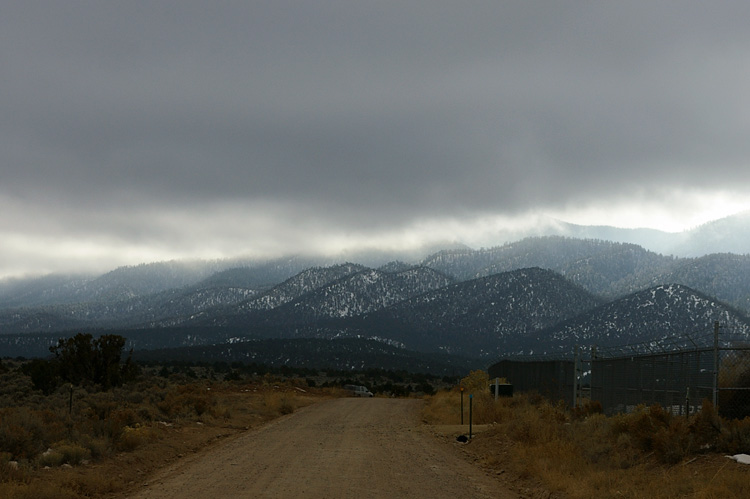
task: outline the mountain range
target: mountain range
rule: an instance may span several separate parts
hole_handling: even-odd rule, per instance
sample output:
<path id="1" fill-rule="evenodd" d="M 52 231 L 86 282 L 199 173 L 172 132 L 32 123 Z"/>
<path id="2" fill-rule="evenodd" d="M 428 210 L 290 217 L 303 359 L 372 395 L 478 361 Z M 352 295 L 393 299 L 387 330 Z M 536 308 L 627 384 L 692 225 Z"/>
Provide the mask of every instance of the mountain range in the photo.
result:
<path id="1" fill-rule="evenodd" d="M 443 372 L 472 358 L 490 361 L 505 355 L 538 354 L 569 354 L 576 346 L 650 344 L 672 337 L 702 338 L 712 333 L 714 321 L 721 321 L 723 336 L 750 340 L 750 255 L 737 252 L 715 252 L 692 257 L 665 255 L 631 242 L 549 235 L 532 237 L 486 249 L 472 249 L 457 244 L 408 263 L 392 259 L 375 267 L 367 264 L 384 259 L 382 254 L 363 264 L 299 256 L 265 261 L 239 260 L 153 263 L 119 268 L 100 276 L 50 276 L 0 281 L 0 356 L 42 356 L 57 338 L 80 331 L 123 334 L 135 350 L 171 356 L 194 356 L 274 362 L 286 358 L 300 366 L 322 361 L 336 368 L 379 367 L 377 363 L 411 368 L 430 365 Z M 744 245 L 748 219 L 746 213 L 702 226 L 678 237 L 695 249 L 700 238 L 711 234 L 714 241 Z M 595 235 L 607 228 L 566 227 L 580 235 Z M 294 355 L 284 356 L 276 342 L 287 341 Z M 443 355 L 441 361 L 424 355 Z M 614 239 L 617 229 L 606 229 Z"/>
<path id="2" fill-rule="evenodd" d="M 512 237 L 504 242 L 522 239 L 529 236 L 550 236 L 555 235 L 580 239 L 593 239 L 635 244 L 654 252 L 684 258 L 693 258 L 715 253 L 725 253 L 746 254 L 750 249 L 750 210 L 717 220 L 711 221 L 682 232 L 668 232 L 652 229 L 630 229 L 607 226 L 584 226 L 546 218 L 536 228 L 523 231 L 521 237 Z M 513 233 L 499 236 L 508 237 Z"/>

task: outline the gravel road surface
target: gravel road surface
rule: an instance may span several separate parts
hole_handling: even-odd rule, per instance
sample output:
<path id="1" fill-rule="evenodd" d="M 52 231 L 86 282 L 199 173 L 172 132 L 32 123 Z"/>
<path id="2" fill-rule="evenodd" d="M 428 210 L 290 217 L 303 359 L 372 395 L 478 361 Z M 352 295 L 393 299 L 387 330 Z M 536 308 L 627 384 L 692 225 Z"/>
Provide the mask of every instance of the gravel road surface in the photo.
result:
<path id="1" fill-rule="evenodd" d="M 152 476 L 139 492 L 130 497 L 141 499 L 192 498 L 438 498 L 509 498 L 517 496 L 504 487 L 500 477 L 490 476 L 464 459 L 463 454 L 431 434 L 429 428 L 419 422 L 418 412 L 422 402 L 414 399 L 342 398 L 311 405 L 237 437 L 226 443 L 186 458 Z"/>

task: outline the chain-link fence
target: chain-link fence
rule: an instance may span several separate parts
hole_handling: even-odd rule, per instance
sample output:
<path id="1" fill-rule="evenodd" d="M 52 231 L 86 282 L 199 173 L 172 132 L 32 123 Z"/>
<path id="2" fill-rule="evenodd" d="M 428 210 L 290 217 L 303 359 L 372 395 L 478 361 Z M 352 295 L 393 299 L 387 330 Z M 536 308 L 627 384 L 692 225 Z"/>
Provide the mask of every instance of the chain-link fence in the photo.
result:
<path id="1" fill-rule="evenodd" d="M 551 400 L 562 400 L 568 405 L 573 406 L 575 398 L 574 394 L 576 375 L 574 362 L 563 360 L 503 360 L 489 368 L 490 379 L 499 378 L 504 378 L 512 384 L 514 391 L 523 392 L 534 391 Z"/>
<path id="2" fill-rule="evenodd" d="M 677 414 L 689 414 L 697 411 L 704 399 L 713 400 L 714 360 L 713 349 L 698 350 L 613 358 L 595 358 L 591 360 L 590 393 L 591 400 L 600 401 L 606 414 L 630 412 L 639 405 L 660 405 L 670 412 Z"/>
<path id="3" fill-rule="evenodd" d="M 720 412 L 724 417 L 738 419 L 750 416 L 750 346 L 719 349 L 719 367 L 717 389 L 717 401 Z"/>
<path id="4" fill-rule="evenodd" d="M 652 344 L 605 349 L 589 349 L 586 355 L 580 349 L 568 359 L 515 358 L 502 360 L 489 368 L 490 378 L 506 378 L 516 392 L 535 391 L 552 400 L 561 400 L 571 407 L 578 406 L 585 400 L 599 401 L 605 414 L 630 412 L 640 405 L 658 405 L 675 414 L 687 415 L 699 411 L 704 399 L 718 406 L 720 414 L 729 418 L 741 418 L 750 416 L 750 347 L 728 342 L 720 343 L 716 324 L 712 345 L 706 346 L 692 340 L 672 342 L 665 346 Z"/>

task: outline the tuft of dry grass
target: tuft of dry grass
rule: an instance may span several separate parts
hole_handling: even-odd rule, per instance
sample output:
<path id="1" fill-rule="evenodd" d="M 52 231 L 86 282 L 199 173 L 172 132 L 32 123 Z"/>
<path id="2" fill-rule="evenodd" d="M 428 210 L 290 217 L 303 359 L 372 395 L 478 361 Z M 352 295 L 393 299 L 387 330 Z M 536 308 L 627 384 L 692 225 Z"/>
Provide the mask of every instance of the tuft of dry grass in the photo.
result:
<path id="1" fill-rule="evenodd" d="M 297 402 L 295 394 L 291 393 L 275 391 L 266 391 L 263 396 L 263 403 L 265 407 L 270 415 L 285 415 L 293 413 L 297 407 Z"/>
<path id="2" fill-rule="evenodd" d="M 553 405 L 538 396 L 524 394 L 495 401 L 492 396 L 474 396 L 473 424 L 491 424 L 490 429 L 475 436 L 464 449 L 492 473 L 504 472 L 520 481 L 533 483 L 546 493 L 576 498 L 621 497 L 690 497 L 713 498 L 750 497 L 750 468 L 723 457 L 725 453 L 750 453 L 750 420 L 723 422 L 710 404 L 705 404 L 702 412 L 689 418 L 674 416 L 659 407 L 640 407 L 634 413 L 607 417 L 601 414 L 594 403 L 578 411 L 570 411 L 561 405 Z M 460 394 L 453 389 L 426 398 L 422 419 L 429 424 L 455 424 Z"/>

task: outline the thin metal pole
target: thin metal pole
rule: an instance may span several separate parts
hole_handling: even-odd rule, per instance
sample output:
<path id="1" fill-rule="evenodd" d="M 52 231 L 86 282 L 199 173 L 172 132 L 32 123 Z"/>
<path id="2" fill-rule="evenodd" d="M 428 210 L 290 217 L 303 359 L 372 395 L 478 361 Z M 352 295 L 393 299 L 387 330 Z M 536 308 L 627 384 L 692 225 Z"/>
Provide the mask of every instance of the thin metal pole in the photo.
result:
<path id="1" fill-rule="evenodd" d="M 591 346 L 590 358 L 590 362 L 589 369 L 590 367 L 589 382 L 589 399 L 593 401 L 593 400 L 599 400 L 602 404 L 604 410 L 606 410 L 607 404 L 606 400 L 604 400 L 603 391 L 599 394 L 598 399 L 595 395 L 595 386 L 594 382 L 595 378 L 595 371 L 596 349 L 596 345 Z"/>
<path id="2" fill-rule="evenodd" d="M 715 320 L 714 327 L 714 368 L 713 391 L 713 404 L 715 409 L 718 409 L 718 389 L 719 367 L 719 322 Z"/>
<path id="3" fill-rule="evenodd" d="M 464 405 L 463 401 L 464 397 L 464 389 L 462 386 L 460 389 L 460 403 L 461 423 L 459 424 L 463 425 L 464 423 Z"/>
<path id="4" fill-rule="evenodd" d="M 579 346 L 576 344 L 574 352 L 574 361 L 573 384 L 573 407 L 576 408 L 578 407 L 578 387 L 579 365 Z"/>
<path id="5" fill-rule="evenodd" d="M 473 421 L 472 408 L 473 394 L 470 394 L 469 397 L 469 439 L 473 438 L 472 437 L 472 425 Z"/>

